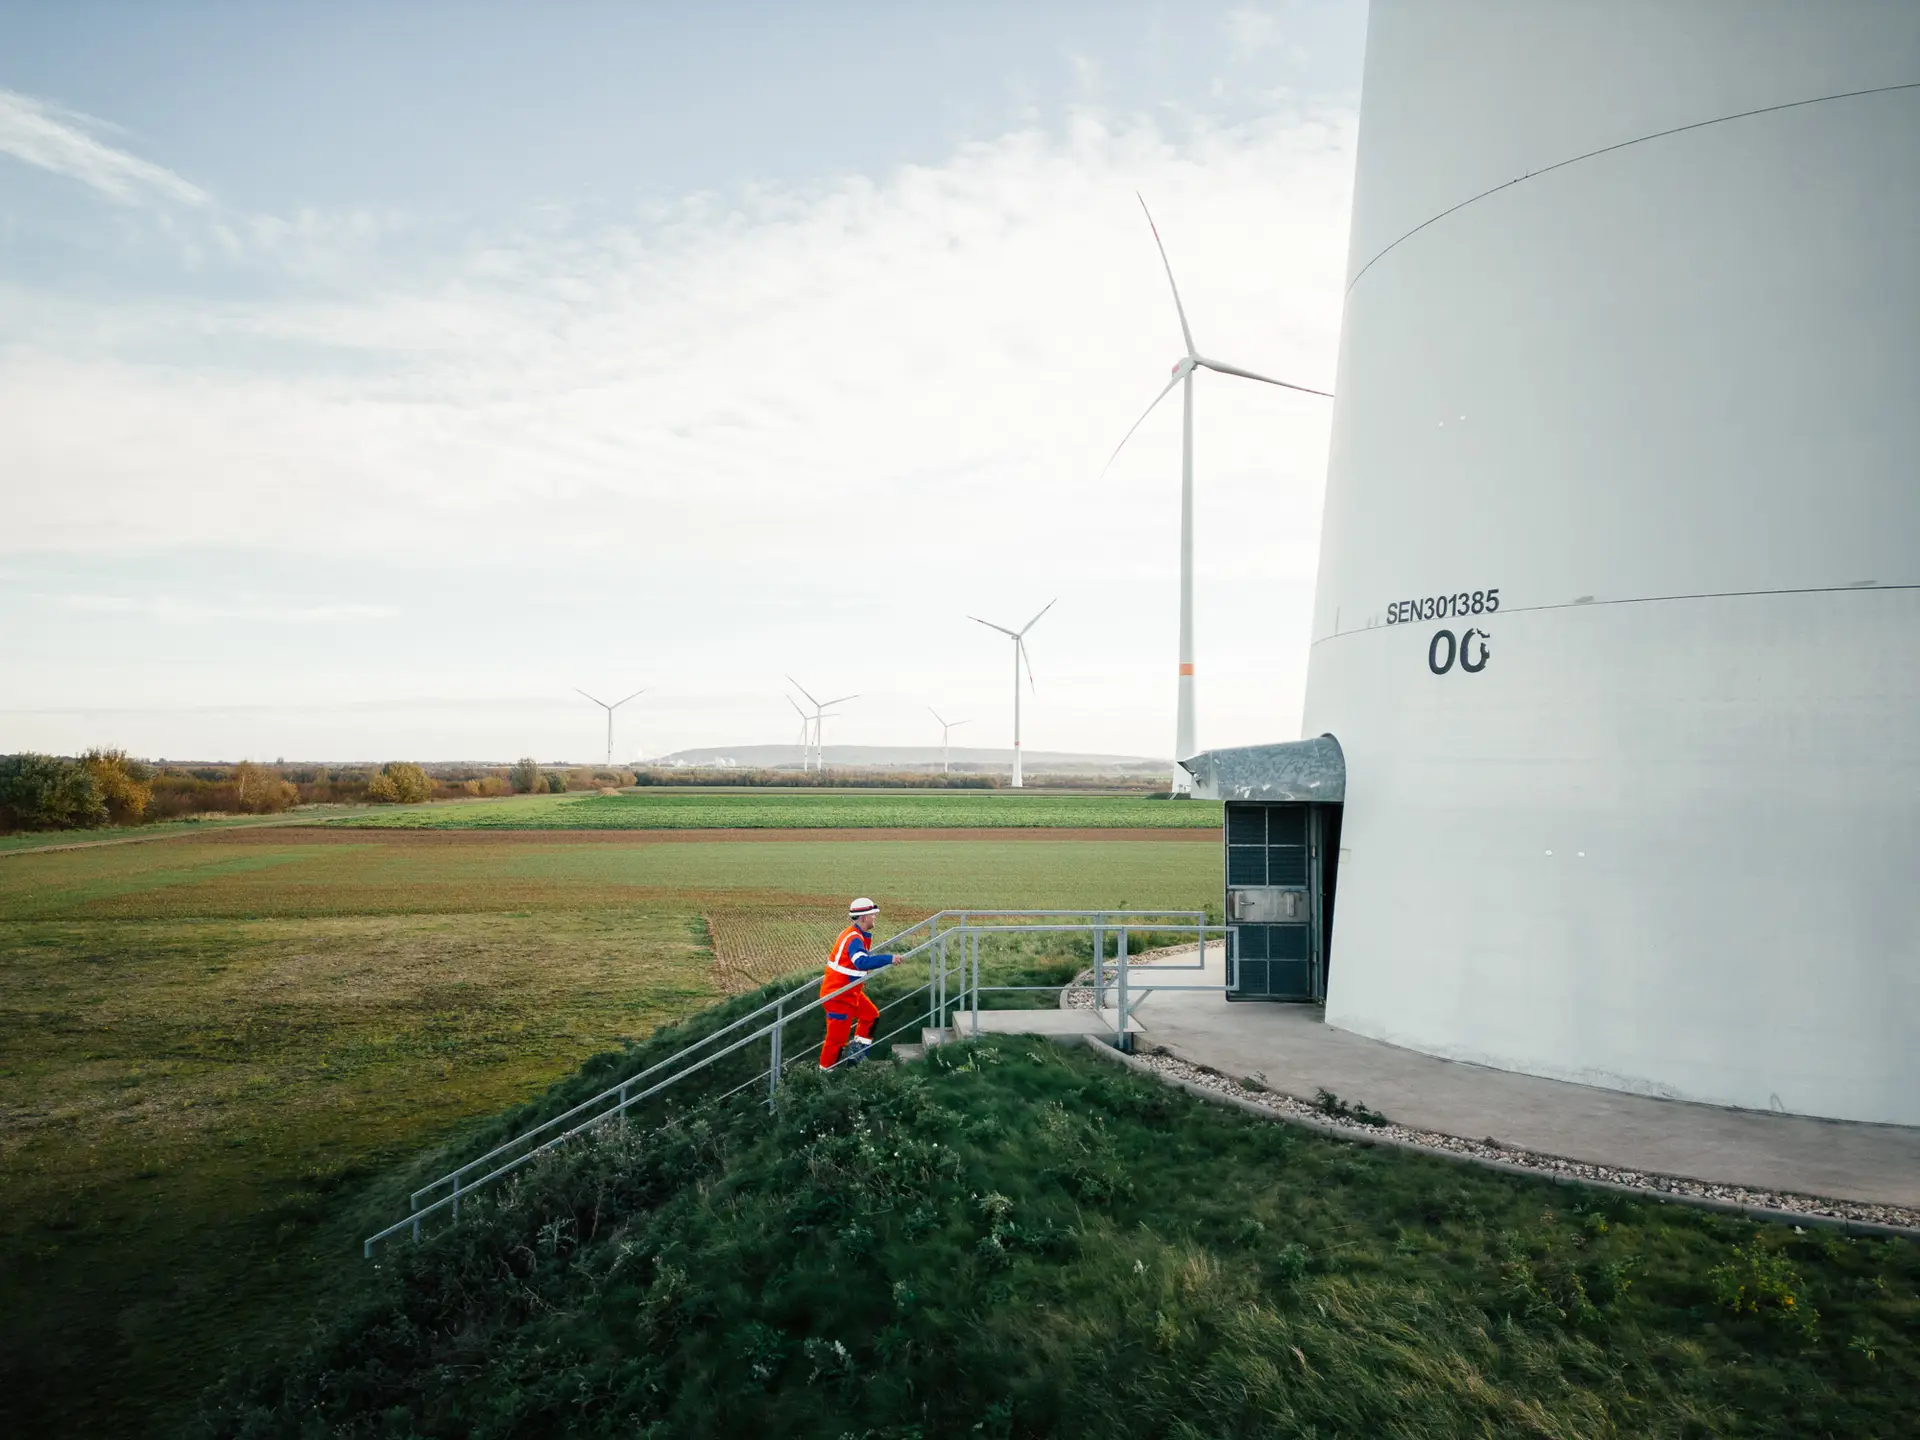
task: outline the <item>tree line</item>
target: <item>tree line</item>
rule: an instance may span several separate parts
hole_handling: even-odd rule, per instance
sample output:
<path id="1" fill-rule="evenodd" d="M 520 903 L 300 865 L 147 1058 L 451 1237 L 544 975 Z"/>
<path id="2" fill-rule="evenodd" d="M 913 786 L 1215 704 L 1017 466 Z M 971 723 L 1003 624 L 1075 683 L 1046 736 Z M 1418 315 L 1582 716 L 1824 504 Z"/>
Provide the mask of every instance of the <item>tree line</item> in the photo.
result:
<path id="1" fill-rule="evenodd" d="M 27 753 L 0 756 L 0 833 L 125 826 L 202 815 L 277 814 L 305 804 L 404 804 L 538 792 L 594 791 L 633 784 L 633 772 L 589 767 L 544 769 L 531 759 L 500 767 L 390 762 L 382 765 L 328 766 L 248 762 L 211 765 L 176 765 L 138 760 L 117 749 L 95 749 L 75 757 Z"/>

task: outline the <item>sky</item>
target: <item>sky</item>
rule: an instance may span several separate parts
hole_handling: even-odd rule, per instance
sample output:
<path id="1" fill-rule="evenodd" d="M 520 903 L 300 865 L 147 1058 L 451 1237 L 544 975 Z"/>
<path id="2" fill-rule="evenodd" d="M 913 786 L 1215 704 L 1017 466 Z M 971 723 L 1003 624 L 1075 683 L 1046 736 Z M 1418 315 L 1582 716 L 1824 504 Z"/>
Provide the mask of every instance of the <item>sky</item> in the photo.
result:
<path id="1" fill-rule="evenodd" d="M 619 713 L 615 759 L 795 738 L 788 674 L 819 696 L 859 693 L 827 727 L 828 744 L 938 744 L 928 707 L 971 720 L 955 743 L 1010 743 L 1012 646 L 969 615 L 1015 627 L 1058 598 L 1032 636 L 1022 738 L 1031 749 L 1171 755 L 1177 631 L 1179 404 L 1170 396 L 1103 470 L 1182 352 L 1178 322 L 1137 192 L 1154 210 L 1202 354 L 1324 390 L 1335 372 L 1365 17 L 1363 3 L 651 5 L 0 3 L 0 752 L 115 746 L 153 759 L 594 760 L 604 753 L 604 715 L 572 691 L 646 694 Z M 1298 736 L 1331 405 L 1327 401 L 1208 373 L 1196 383 L 1197 674 L 1203 747 Z"/>

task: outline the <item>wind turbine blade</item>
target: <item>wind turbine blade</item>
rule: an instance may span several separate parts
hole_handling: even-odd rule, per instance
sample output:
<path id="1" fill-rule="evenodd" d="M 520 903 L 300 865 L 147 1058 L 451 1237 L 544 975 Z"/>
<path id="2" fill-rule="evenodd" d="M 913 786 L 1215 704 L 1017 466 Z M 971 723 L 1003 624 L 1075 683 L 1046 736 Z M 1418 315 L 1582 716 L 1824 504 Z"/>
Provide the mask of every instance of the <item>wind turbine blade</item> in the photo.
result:
<path id="1" fill-rule="evenodd" d="M 1187 349 L 1189 356 L 1196 353 L 1189 326 L 1164 246 L 1143 196 L 1136 192 L 1156 241 L 1173 295 Z"/>
<path id="2" fill-rule="evenodd" d="M 1046 606 L 1031 619 L 1025 627 L 1019 632 L 1021 636 L 1030 631 L 1033 627 L 1057 602 L 1057 596 L 1054 600 L 1050 600 Z"/>
<path id="3" fill-rule="evenodd" d="M 969 616 L 968 618 L 1006 635 L 1017 638 L 1017 632 L 977 617 Z"/>
<path id="4" fill-rule="evenodd" d="M 958 727 L 968 723 L 972 723 L 970 718 L 955 722 L 950 722 L 953 728 L 958 728 Z"/>
<path id="5" fill-rule="evenodd" d="M 1030 659 L 1024 647 L 1024 640 L 1017 637 L 1016 641 L 1020 656 L 1029 678 L 1030 692 L 1038 693 L 1031 668 Z"/>
<path id="6" fill-rule="evenodd" d="M 638 697 L 646 692 L 646 686 L 641 689 L 636 691 L 614 704 L 611 708 L 616 709 L 633 699 Z"/>
<path id="7" fill-rule="evenodd" d="M 1221 373 L 1327 398 L 1334 398 L 1331 393 L 1275 379 L 1237 367 L 1208 359 L 1196 357 L 1195 363 L 1199 366 Z"/>
<path id="8" fill-rule="evenodd" d="M 795 709 L 796 713 L 800 715 L 804 722 L 810 718 L 805 710 L 789 695 L 784 697 L 788 699 L 790 706 Z"/>
<path id="9" fill-rule="evenodd" d="M 856 698 L 862 698 L 857 694 L 845 696 L 826 702 L 822 708 L 847 702 Z"/>
<path id="10" fill-rule="evenodd" d="M 1176 373 L 1166 386 L 1154 399 L 1123 437 L 1103 466 L 1101 474 L 1104 475 L 1125 445 L 1157 406 L 1181 381 L 1185 377 L 1180 373 Z"/>
<path id="11" fill-rule="evenodd" d="M 604 708 L 608 708 L 604 702 L 582 690 L 577 687 L 574 687 L 576 693 L 580 694 L 594 703 L 600 705 Z"/>
<path id="12" fill-rule="evenodd" d="M 819 703 L 802 685 L 789 674 L 786 678 L 795 685 L 806 698 L 817 707 Z"/>
<path id="13" fill-rule="evenodd" d="M 929 705 L 929 712 L 936 720 L 944 726 L 949 724 Z"/>

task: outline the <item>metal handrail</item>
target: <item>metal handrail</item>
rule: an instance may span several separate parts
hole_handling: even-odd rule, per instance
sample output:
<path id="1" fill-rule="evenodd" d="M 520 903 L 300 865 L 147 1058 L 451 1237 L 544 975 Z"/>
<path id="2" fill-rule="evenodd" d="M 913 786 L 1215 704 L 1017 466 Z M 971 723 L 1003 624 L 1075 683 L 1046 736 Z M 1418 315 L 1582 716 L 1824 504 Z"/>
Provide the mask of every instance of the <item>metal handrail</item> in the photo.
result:
<path id="1" fill-rule="evenodd" d="M 719 1039 L 771 1010 L 777 1009 L 816 986 L 818 982 L 808 981 L 710 1033 L 694 1040 L 680 1050 L 640 1072 L 577 1104 L 567 1111 L 507 1141 L 412 1193 L 410 1201 L 415 1202 L 443 1186 L 451 1184 L 467 1172 L 617 1094 L 625 1101 L 625 1093 L 629 1087 L 685 1058 L 690 1052 Z M 937 917 L 929 917 L 891 936 L 884 944 L 892 947 Z M 931 936 L 901 956 L 903 960 L 919 953 L 932 940 Z M 836 996 L 860 982 L 855 981 L 835 992 Z"/>
<path id="2" fill-rule="evenodd" d="M 811 988 L 817 989 L 817 981 L 795 988 L 716 1032 L 699 1038 L 668 1058 L 506 1142 L 412 1193 L 409 1215 L 364 1240 L 362 1253 L 370 1258 L 374 1244 L 408 1228 L 419 1238 L 421 1221 L 449 1207 L 457 1218 L 461 1198 L 521 1167 L 584 1130 L 604 1122 L 784 1026 L 786 1022 L 823 1005 L 865 982 L 855 980 L 825 996 L 816 993 L 813 999 L 719 1050 L 687 1065 L 636 1095 L 627 1093 L 638 1080 L 686 1059 L 695 1051 Z M 470 1171 L 611 1098 L 615 1104 L 468 1182 L 461 1179 Z M 898 955 L 896 963 L 913 958 L 935 942 L 931 938 Z M 449 1184 L 452 1192 L 421 1207 L 419 1198 Z M 918 925 L 900 933 L 909 935 Z M 898 935 L 885 943 L 897 943 Z"/>
<path id="3" fill-rule="evenodd" d="M 519 1169 L 580 1132 L 608 1121 L 760 1039 L 771 1039 L 769 1067 L 706 1103 L 715 1104 L 764 1079 L 770 1083 L 769 1105 L 781 1073 L 801 1057 L 782 1061 L 779 1040 L 787 1022 L 823 1006 L 865 982 L 864 976 L 828 994 L 819 994 L 816 981 L 807 981 L 688 1044 L 676 1052 L 461 1165 L 409 1195 L 410 1214 L 365 1239 L 362 1252 L 370 1258 L 375 1244 L 409 1228 L 418 1240 L 424 1219 L 449 1208 L 457 1219 L 463 1197 Z M 881 942 L 883 952 L 924 930 L 925 937 L 895 956 L 901 964 L 934 949 L 940 961 L 921 985 L 887 1000 L 886 1009 L 925 992 L 933 992 L 936 1012 L 945 1018 L 946 982 L 954 968 L 947 958 L 945 941 L 956 934 L 1093 932 L 1097 936 L 1113 929 L 1121 938 L 1119 961 L 1124 977 L 1126 937 L 1133 931 L 1195 930 L 1203 947 L 1209 926 L 1203 911 L 1129 910 L 947 910 L 930 915 Z M 982 991 L 1059 987 L 984 987 L 979 984 L 977 938 L 972 959 L 972 981 L 967 984 L 968 959 L 964 951 L 958 962 L 962 977 L 960 1004 L 970 993 L 976 1018 Z M 692 1057 L 771 1011 L 775 1018 L 697 1060 Z M 544 1141 L 470 1179 L 472 1173 L 545 1135 Z M 635 1094 L 633 1087 L 669 1068 L 674 1072 Z M 1076 917 L 1074 924 L 992 923 L 1010 921 L 1054 920 Z M 1126 1033 L 1125 982 L 1122 978 L 1119 1031 Z M 878 1044 L 910 1027 L 911 1019 L 873 1041 Z M 556 1129 L 600 1106 L 607 1107 L 564 1129 Z M 787 1006 L 810 991 L 814 996 L 789 1012 Z M 421 1201 L 443 1189 L 450 1191 L 422 1205 Z M 1105 957 L 1096 955 L 1096 975 Z"/>

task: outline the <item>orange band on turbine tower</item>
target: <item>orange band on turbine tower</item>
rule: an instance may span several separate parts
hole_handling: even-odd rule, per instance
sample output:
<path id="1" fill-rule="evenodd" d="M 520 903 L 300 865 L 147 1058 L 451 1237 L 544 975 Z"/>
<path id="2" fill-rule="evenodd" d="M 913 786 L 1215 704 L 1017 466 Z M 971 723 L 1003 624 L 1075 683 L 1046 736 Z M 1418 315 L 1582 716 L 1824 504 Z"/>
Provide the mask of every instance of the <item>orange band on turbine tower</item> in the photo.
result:
<path id="1" fill-rule="evenodd" d="M 1183 663 L 1179 665 L 1179 674 L 1182 676 L 1192 676 L 1195 672 L 1193 663 Z"/>

